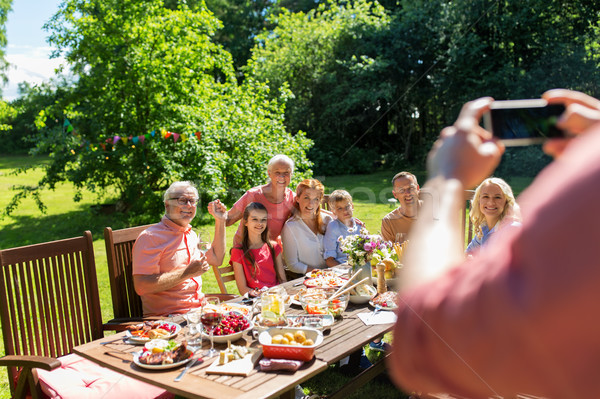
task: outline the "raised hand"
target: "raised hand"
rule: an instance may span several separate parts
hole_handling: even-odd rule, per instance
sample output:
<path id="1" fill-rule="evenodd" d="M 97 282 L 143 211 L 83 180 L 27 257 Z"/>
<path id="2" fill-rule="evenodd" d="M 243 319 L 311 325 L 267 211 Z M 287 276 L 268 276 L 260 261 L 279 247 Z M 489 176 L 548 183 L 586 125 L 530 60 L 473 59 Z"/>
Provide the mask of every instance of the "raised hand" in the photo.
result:
<path id="1" fill-rule="evenodd" d="M 226 220 L 227 218 L 228 212 L 226 206 L 218 199 L 216 199 L 208 204 L 208 212 L 216 219 L 222 220 Z"/>

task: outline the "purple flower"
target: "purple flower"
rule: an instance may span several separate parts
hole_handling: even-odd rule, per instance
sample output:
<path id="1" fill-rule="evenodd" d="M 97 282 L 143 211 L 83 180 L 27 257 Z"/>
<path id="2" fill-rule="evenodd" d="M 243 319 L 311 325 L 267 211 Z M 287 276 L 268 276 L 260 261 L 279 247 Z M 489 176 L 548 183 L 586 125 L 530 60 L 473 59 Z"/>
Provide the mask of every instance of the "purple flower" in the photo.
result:
<path id="1" fill-rule="evenodd" d="M 371 252 L 373 249 L 373 243 L 369 242 L 366 242 L 364 245 L 364 250 L 367 252 Z"/>

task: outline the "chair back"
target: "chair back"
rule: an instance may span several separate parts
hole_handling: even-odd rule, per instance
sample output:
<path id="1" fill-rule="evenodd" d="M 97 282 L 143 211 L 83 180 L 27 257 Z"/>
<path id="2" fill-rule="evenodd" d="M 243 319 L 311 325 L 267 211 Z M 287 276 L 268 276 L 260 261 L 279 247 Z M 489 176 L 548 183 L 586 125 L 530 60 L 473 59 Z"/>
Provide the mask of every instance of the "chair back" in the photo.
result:
<path id="1" fill-rule="evenodd" d="M 143 317 L 143 310 L 140 296 L 135 291 L 133 282 L 132 263 L 132 251 L 133 245 L 140 233 L 153 225 L 149 225 L 139 226 L 117 230 L 113 230 L 109 227 L 104 228 L 104 233 L 112 301 L 113 305 L 114 319 L 131 319 Z"/>
<path id="2" fill-rule="evenodd" d="M 226 289 L 225 283 L 231 281 L 235 281 L 235 278 L 233 266 L 228 264 L 221 266 L 212 266 L 213 271 L 218 285 L 221 293 L 224 294 L 228 294 L 227 287 Z"/>
<path id="3" fill-rule="evenodd" d="M 322 199 L 321 201 L 321 205 L 322 209 L 329 210 L 330 210 L 329 203 L 329 199 L 330 195 L 329 194 L 325 194 Z"/>
<path id="4" fill-rule="evenodd" d="M 91 232 L 87 230 L 82 237 L 78 237 L 9 249 L 0 250 L 0 318 L 6 355 L 59 357 L 71 353 L 73 347 L 101 338 L 103 334 L 99 296 Z M 17 371 L 15 367 L 9 367 L 8 371 L 10 388 L 16 379 Z"/>
<path id="5" fill-rule="evenodd" d="M 474 230 L 472 222 L 470 216 L 471 200 L 473 199 L 475 191 L 473 190 L 464 190 L 464 199 L 465 203 L 463 208 L 461 210 L 462 231 L 466 232 L 465 233 L 465 248 L 470 243 L 473 238 Z"/>

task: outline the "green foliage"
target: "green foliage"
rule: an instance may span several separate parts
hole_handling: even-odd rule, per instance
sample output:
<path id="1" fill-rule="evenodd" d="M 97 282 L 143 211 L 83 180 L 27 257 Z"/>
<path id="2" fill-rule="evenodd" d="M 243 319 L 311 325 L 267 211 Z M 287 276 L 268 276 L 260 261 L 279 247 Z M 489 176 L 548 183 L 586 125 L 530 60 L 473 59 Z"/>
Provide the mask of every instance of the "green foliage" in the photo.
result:
<path id="1" fill-rule="evenodd" d="M 346 151 L 362 133 L 370 144 L 378 142 L 370 127 L 378 115 L 379 100 L 387 87 L 369 79 L 373 71 L 382 67 L 376 57 L 376 51 L 360 44 L 384 28 L 388 21 L 383 8 L 376 3 L 365 1 L 355 1 L 347 4 L 328 2 L 307 13 L 282 13 L 277 16 L 277 27 L 271 32 L 265 32 L 256 39 L 258 44 L 253 51 L 253 56 L 246 70 L 248 75 L 277 87 L 288 84 L 295 97 L 290 101 L 286 117 L 287 126 L 293 131 L 297 129 L 307 131 L 309 136 L 315 140 L 315 149 L 310 157 L 318 163 L 317 173 L 331 173 L 368 171 L 377 158 L 378 146 L 374 146 L 371 152 L 362 151 L 360 166 L 356 161 L 356 150 L 364 149 L 364 145 L 351 152 Z M 338 158 L 335 162 L 331 159 L 332 153 Z M 352 155 L 339 159 L 343 154 Z"/>
<path id="2" fill-rule="evenodd" d="M 265 166 L 268 159 L 278 153 L 286 153 L 298 163 L 298 179 L 311 172 L 305 153 L 312 144 L 301 131 L 293 136 L 286 132 L 283 123 L 285 100 L 289 94 L 284 90 L 270 96 L 268 86 L 249 80 L 242 85 L 236 84 L 230 54 L 210 40 L 220 23 L 202 6 L 192 10 L 181 4 L 177 9 L 164 8 L 160 0 L 141 2 L 132 0 L 88 1 L 68 0 L 46 26 L 52 31 L 50 40 L 68 60 L 79 79 L 52 104 L 40 111 L 35 123 L 41 130 L 35 151 L 50 154 L 52 161 L 36 189 L 53 188 L 61 181 L 71 181 L 76 188 L 75 198 L 80 199 L 84 188 L 102 198 L 116 191 L 120 210 L 129 211 L 132 223 L 153 222 L 164 209 L 161 194 L 173 180 L 195 180 L 204 200 L 218 197 L 231 202 L 243 191 L 265 180 Z M 163 129 L 176 133 L 182 138 L 175 143 L 174 136 L 163 139 L 160 133 Z M 62 122 L 69 119 L 74 131 L 67 130 Z M 134 139 L 147 134 L 148 138 L 142 142 Z M 126 139 L 114 143 L 115 134 Z"/>
<path id="3" fill-rule="evenodd" d="M 8 14 L 12 9 L 12 0 L 0 0 L 0 80 L 4 83 L 8 82 L 7 81 L 6 71 L 9 65 L 5 58 L 6 53 L 5 51 L 5 47 L 7 43 L 6 32 L 6 25 Z"/>
<path id="4" fill-rule="evenodd" d="M 565 87 L 583 91 L 596 96 L 599 85 L 597 36 L 600 5 L 592 2 L 527 0 L 522 2 L 486 0 L 462 0 L 449 2 L 444 0 L 394 0 L 381 2 L 329 0 L 310 12 L 278 14 L 276 28 L 259 36 L 246 72 L 257 79 L 278 87 L 286 82 L 295 96 L 286 109 L 286 122 L 291 129 L 303 129 L 316 144 L 310 154 L 318 173 L 336 173 L 326 163 L 332 144 L 365 152 L 365 159 L 374 151 L 389 164 L 392 157 L 410 164 L 423 163 L 427 150 L 442 127 L 452 123 L 464 102 L 489 94 L 498 99 L 539 97 L 545 90 L 555 87 Z M 339 159 L 337 170 L 354 170 L 355 158 Z"/>
<path id="5" fill-rule="evenodd" d="M 522 147 L 508 147 L 502 157 L 500 164 L 493 175 L 507 179 L 517 176 L 528 177 L 533 178 L 552 161 L 551 157 L 543 153 L 541 146 L 537 145 Z"/>

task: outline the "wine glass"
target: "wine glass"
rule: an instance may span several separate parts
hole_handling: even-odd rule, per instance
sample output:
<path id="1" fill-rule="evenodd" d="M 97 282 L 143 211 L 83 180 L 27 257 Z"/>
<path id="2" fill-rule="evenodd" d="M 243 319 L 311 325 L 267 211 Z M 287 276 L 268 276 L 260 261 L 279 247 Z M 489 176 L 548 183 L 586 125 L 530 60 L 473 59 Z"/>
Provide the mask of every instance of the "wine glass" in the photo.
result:
<path id="1" fill-rule="evenodd" d="M 201 322 L 205 330 L 209 332 L 211 341 L 211 348 L 204 353 L 204 357 L 205 356 L 209 358 L 214 356 L 219 352 L 214 349 L 214 343 L 213 338 L 214 330 L 220 322 L 222 318 L 222 313 L 219 312 L 218 307 L 220 303 L 219 299 L 215 297 L 210 298 L 206 298 L 206 302 L 202 308 L 201 318 Z"/>
<path id="2" fill-rule="evenodd" d="M 198 249 L 204 253 L 205 254 L 210 249 L 211 245 L 211 240 L 210 233 L 206 232 L 199 232 L 198 235 Z"/>
<path id="3" fill-rule="evenodd" d="M 202 335 L 199 326 L 200 325 L 201 311 L 198 309 L 194 309 L 183 315 L 188 322 L 190 339 L 188 343 L 191 345 L 197 345 L 202 346 Z M 196 333 L 200 334 L 199 338 L 193 339 Z"/>
<path id="4" fill-rule="evenodd" d="M 396 233 L 395 238 L 395 242 L 402 244 L 407 238 L 408 234 L 406 233 Z"/>

